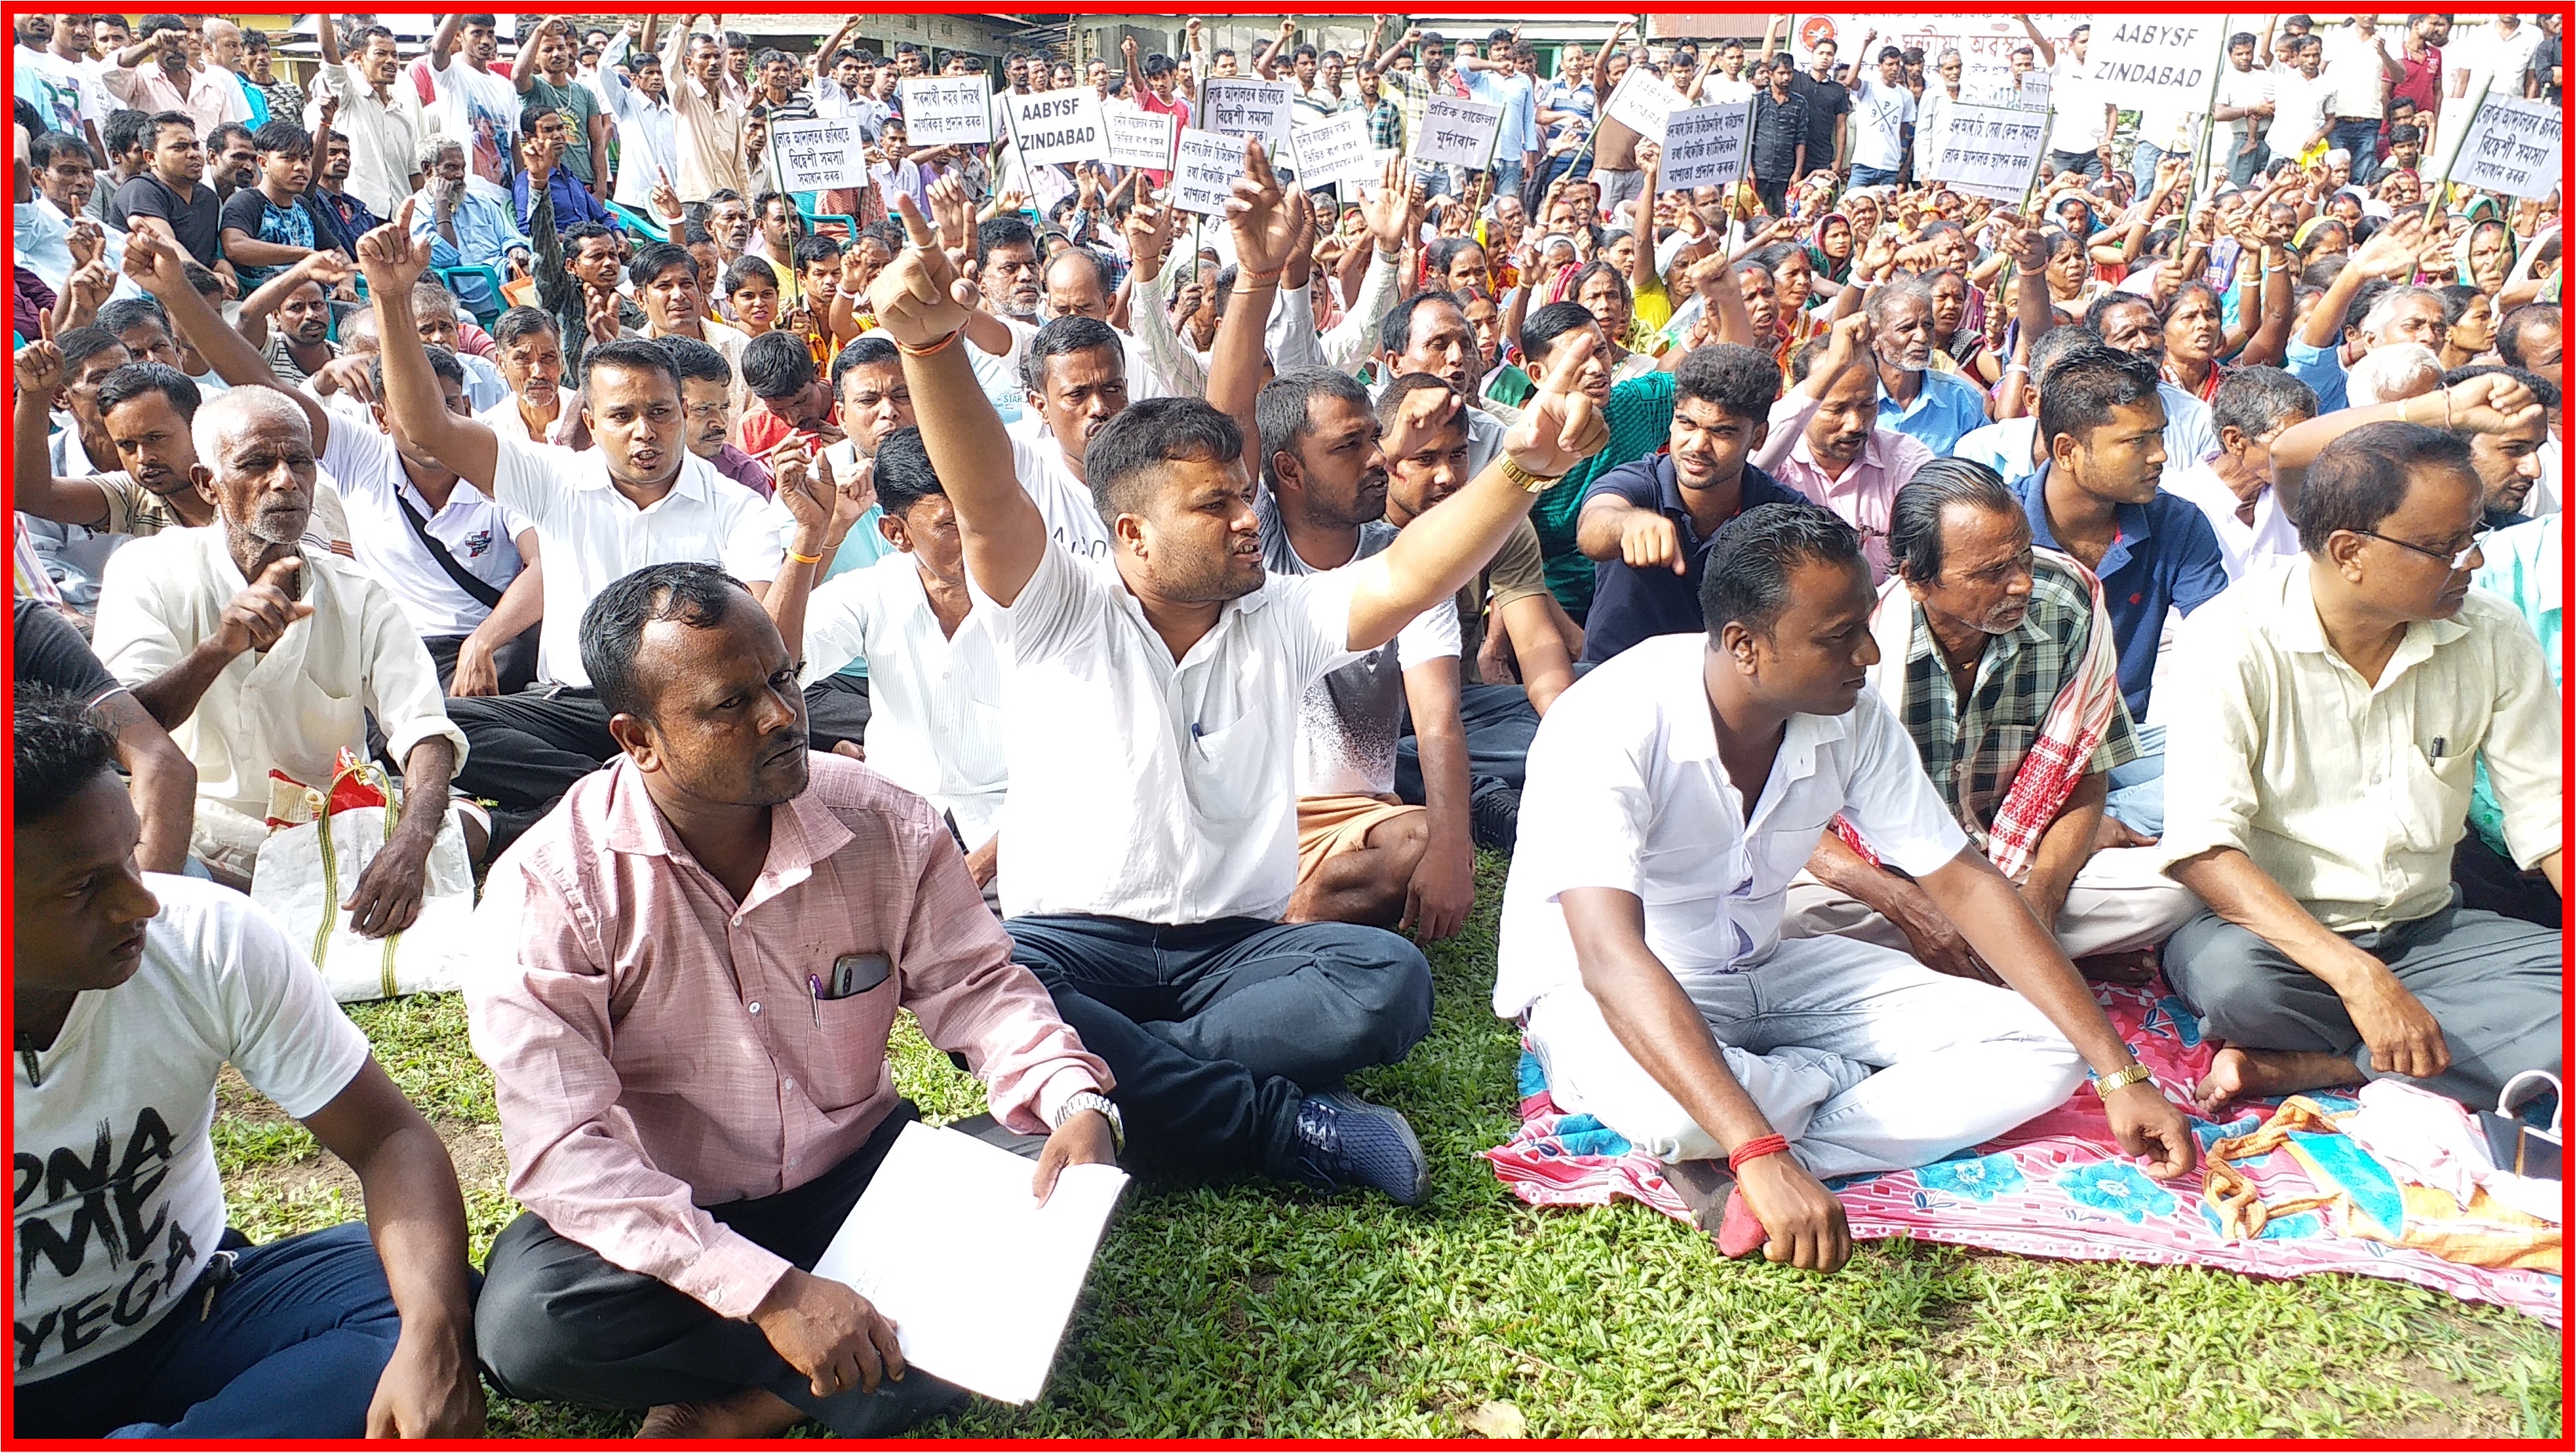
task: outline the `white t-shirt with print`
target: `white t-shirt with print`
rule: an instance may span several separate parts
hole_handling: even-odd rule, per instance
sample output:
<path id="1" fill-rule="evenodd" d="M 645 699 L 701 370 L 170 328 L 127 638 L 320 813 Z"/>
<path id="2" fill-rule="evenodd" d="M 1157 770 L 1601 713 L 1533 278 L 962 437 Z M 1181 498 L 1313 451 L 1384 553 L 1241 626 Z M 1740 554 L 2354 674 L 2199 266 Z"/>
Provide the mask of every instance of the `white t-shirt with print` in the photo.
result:
<path id="1" fill-rule="evenodd" d="M 1880 170 L 1894 170 L 1904 161 L 1903 126 L 1915 120 L 1918 101 L 1905 86 L 1889 86 L 1874 76 L 1863 78 L 1861 89 L 1854 94 L 1852 133 L 1852 163 Z"/>
<path id="2" fill-rule="evenodd" d="M 62 1374 L 128 1346 L 170 1312 L 218 1246 L 227 1224 L 224 1192 L 210 1136 L 218 1071 L 228 1062 L 287 1115 L 301 1120 L 324 1108 L 350 1084 L 368 1058 L 367 1040 L 342 1013 L 299 948 L 272 918 L 238 894 L 197 879 L 151 874 L 145 880 L 163 907 L 147 928 L 142 962 L 133 978 L 113 989 L 81 993 L 50 1049 L 15 1054 L 13 1222 L 17 1246 L 18 1386 Z"/>

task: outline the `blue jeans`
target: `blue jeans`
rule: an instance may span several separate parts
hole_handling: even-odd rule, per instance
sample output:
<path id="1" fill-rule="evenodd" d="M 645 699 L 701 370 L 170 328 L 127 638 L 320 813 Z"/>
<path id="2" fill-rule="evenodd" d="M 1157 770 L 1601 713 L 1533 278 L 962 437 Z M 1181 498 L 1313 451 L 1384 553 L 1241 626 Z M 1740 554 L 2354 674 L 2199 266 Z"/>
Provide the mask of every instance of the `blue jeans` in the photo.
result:
<path id="1" fill-rule="evenodd" d="M 1170 927 L 1091 915 L 1026 915 L 1005 922 L 1018 961 L 1049 990 L 1058 1013 L 1111 1069 L 1133 1153 L 1198 1171 L 1283 1170 L 1294 1147 L 1297 1104 L 1311 1092 L 1333 1089 L 1353 1070 L 1400 1061 L 1429 1029 L 1432 998 L 1428 962 L 1412 942 L 1382 929 L 1330 922 L 1286 924 L 1241 917 Z"/>
<path id="2" fill-rule="evenodd" d="M 1850 170 L 1850 186 L 1855 187 L 1889 185 L 1896 183 L 1899 173 L 1897 168 L 1880 168 L 1868 166 L 1854 162 Z"/>
<path id="3" fill-rule="evenodd" d="M 2345 149 L 2351 154 L 2351 183 L 2366 186 L 2374 179 L 2378 169 L 2377 149 L 2381 122 L 2376 119 L 2336 120 L 2329 129 L 2328 149 Z"/>
<path id="4" fill-rule="evenodd" d="M 1494 786 L 1522 787 L 1526 756 L 1540 721 L 1523 687 L 1514 683 L 1469 684 L 1461 687 L 1460 716 L 1468 750 L 1472 794 Z M 1397 749 L 1395 784 L 1397 795 L 1410 804 L 1426 803 L 1419 757 L 1419 745 L 1408 710 Z"/>
<path id="5" fill-rule="evenodd" d="M 2241 188 L 2248 186 L 2256 172 L 2268 167 L 2272 158 L 2268 147 L 2258 139 L 2250 149 L 2242 153 L 2231 155 L 2227 163 L 2227 171 L 2230 182 Z"/>
<path id="6" fill-rule="evenodd" d="M 14 1434 L 23 1438 L 172 1437 L 201 1441 L 215 1439 L 361 1439 L 377 1385 L 400 1336 L 399 1318 L 366 1225 L 352 1222 L 270 1243 L 230 1250 L 232 1279 L 211 1292 L 203 1271 L 138 1341 L 75 1370 L 18 1388 Z"/>
<path id="7" fill-rule="evenodd" d="M 1498 155 L 1491 167 L 1493 197 L 1520 194 L 1524 179 L 1524 163 L 1518 156 L 1507 160 Z"/>
<path id="8" fill-rule="evenodd" d="M 2157 167 L 2169 153 L 2149 142 L 2139 141 L 2135 145 L 2129 170 L 2132 181 L 2141 195 L 2153 187 Z"/>
<path id="9" fill-rule="evenodd" d="M 2110 771 L 2106 811 L 2136 831 L 2150 837 L 2161 837 L 2164 816 L 2163 753 L 2166 730 L 2162 725 L 2135 727 L 2141 756 Z"/>

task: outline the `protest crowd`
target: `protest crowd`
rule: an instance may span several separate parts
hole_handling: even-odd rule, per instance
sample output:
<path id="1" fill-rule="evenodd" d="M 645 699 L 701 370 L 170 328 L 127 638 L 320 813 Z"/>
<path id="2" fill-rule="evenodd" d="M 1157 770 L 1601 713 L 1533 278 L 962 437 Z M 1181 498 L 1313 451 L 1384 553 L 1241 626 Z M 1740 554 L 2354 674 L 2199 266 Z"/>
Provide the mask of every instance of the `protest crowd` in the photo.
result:
<path id="1" fill-rule="evenodd" d="M 309 17 L 320 64 L 286 79 L 276 37 L 204 15 L 14 17 L 17 1436 L 474 1437 L 496 1392 L 643 1413 L 648 1435 L 894 1434 L 968 1396 L 905 1360 L 887 1315 L 815 1266 L 917 1112 L 887 1069 L 899 1008 L 988 1091 L 977 1138 L 1025 1156 L 1036 1198 L 1087 1166 L 1425 1202 L 1430 1168 L 1406 1116 L 1344 1087 L 1426 1036 L 1434 945 L 1478 911 L 1477 853 L 1508 859 L 1492 988 L 1554 1097 L 1660 1162 L 1720 1251 L 1834 1273 L 1854 1241 L 1831 1181 L 1936 1163 L 2080 1098 L 2150 1182 L 2194 1185 L 2227 1108 L 2387 1084 L 2481 1111 L 2560 1072 L 2562 331 L 2557 17 L 2203 16 L 2170 65 L 2118 21 L 2023 17 L 1977 54 L 1843 33 L 1649 40 L 1606 20 L 1577 44 L 1377 20 L 1363 46 L 1320 49 L 1293 18 L 1240 53 L 1175 17 L 1166 49 L 978 55 L 856 40 L 861 17 L 791 51 L 704 14 L 579 20 L 444 14 L 424 41 L 363 17 Z M 334 1001 L 461 989 L 523 1209 L 476 1268 L 448 1153 Z M 365 1219 L 261 1245 L 230 1231 L 209 1128 L 225 1063 L 356 1173 Z M 2221 1046 L 2197 1084 L 2158 1084 L 2095 992 L 2156 982 Z"/>

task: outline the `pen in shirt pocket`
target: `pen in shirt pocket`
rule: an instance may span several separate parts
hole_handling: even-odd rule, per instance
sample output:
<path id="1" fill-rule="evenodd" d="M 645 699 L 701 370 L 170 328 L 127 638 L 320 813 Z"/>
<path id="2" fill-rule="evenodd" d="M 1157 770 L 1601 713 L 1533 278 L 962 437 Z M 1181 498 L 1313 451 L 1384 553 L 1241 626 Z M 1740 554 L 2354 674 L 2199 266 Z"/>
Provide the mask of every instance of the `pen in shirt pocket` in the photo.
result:
<path id="1" fill-rule="evenodd" d="M 2447 755 L 2448 740 L 2446 736 L 2437 735 L 2433 739 L 2429 753 L 2430 759 L 2436 762 L 2443 760 Z"/>

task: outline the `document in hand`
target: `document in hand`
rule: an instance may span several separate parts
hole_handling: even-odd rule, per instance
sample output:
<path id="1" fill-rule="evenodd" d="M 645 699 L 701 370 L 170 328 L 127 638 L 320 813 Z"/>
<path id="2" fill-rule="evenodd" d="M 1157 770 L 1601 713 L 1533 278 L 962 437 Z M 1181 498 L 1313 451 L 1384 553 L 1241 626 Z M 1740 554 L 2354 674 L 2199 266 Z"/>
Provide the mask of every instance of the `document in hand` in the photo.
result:
<path id="1" fill-rule="evenodd" d="M 813 1272 L 854 1288 L 895 1324 L 906 1365 L 999 1401 L 1025 1405 L 1039 1396 L 1108 1216 L 1128 1178 L 1110 1165 L 1067 1166 L 1044 1207 L 1031 1194 L 1035 1163 L 959 1132 L 912 1123 L 906 1127 Z"/>

